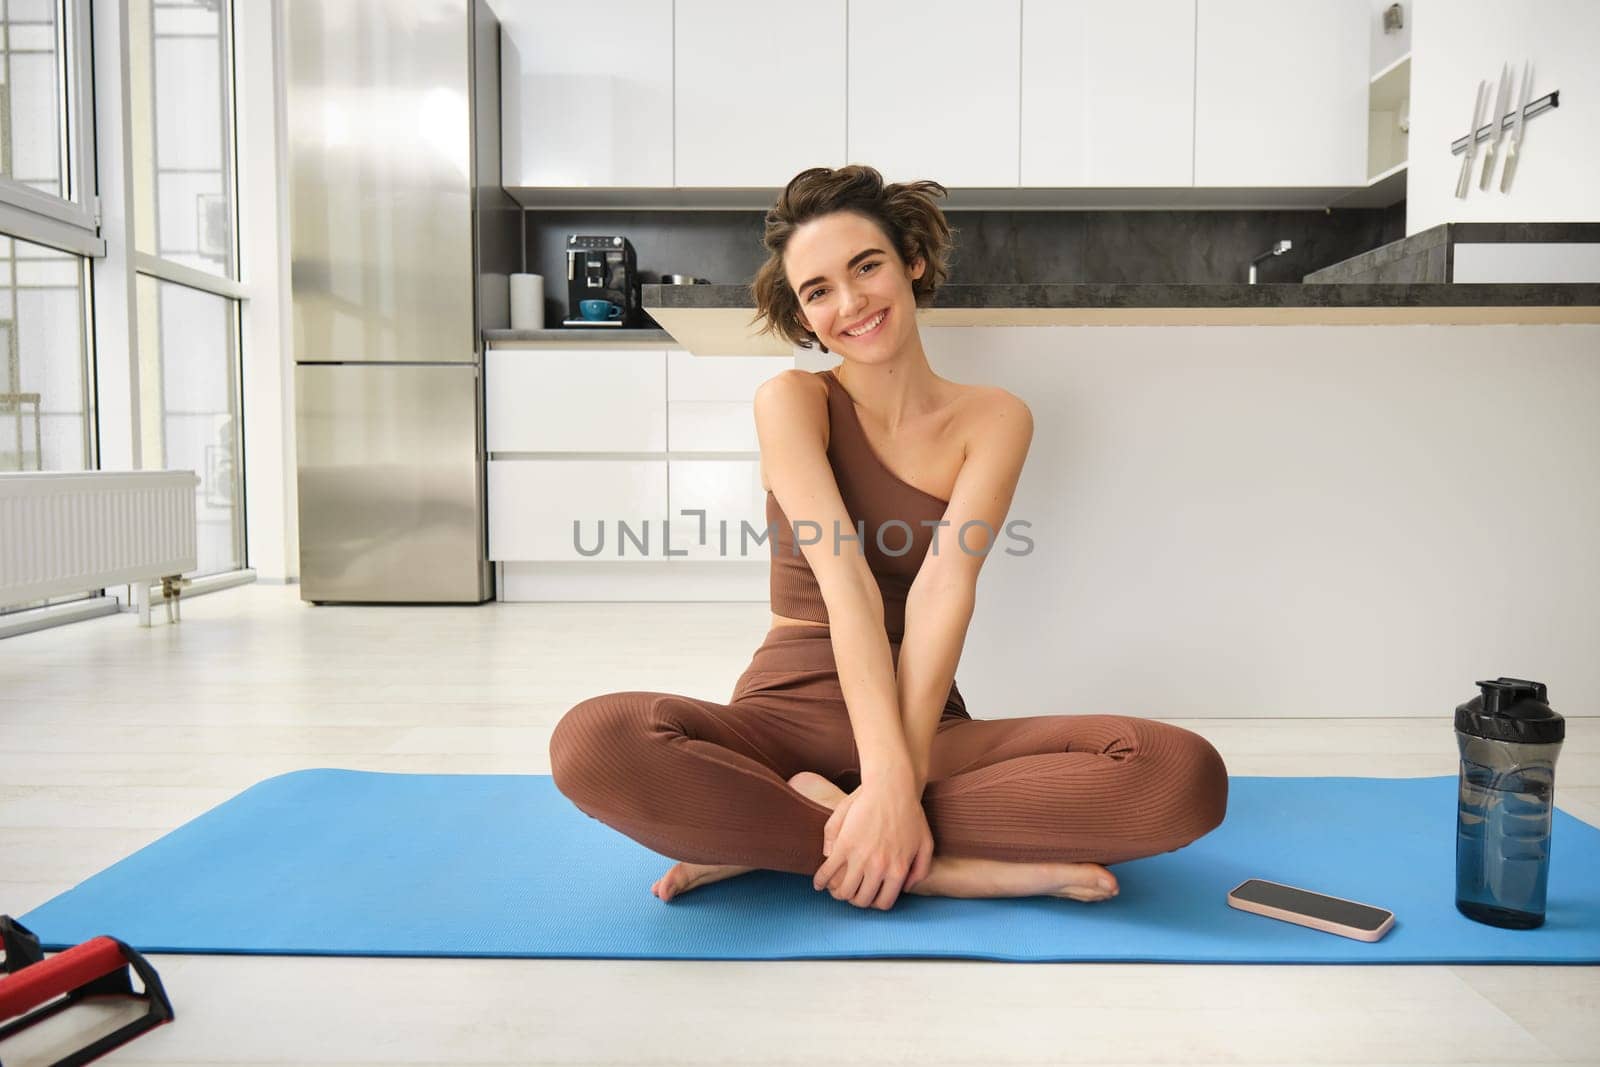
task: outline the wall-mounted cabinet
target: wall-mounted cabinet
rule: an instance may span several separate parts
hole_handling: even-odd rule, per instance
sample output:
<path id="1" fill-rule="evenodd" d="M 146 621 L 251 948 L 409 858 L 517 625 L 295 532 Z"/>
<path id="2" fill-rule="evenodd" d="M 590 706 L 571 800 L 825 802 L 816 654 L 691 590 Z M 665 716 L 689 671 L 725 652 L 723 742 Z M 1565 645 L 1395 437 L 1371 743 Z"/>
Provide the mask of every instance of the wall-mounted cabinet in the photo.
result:
<path id="1" fill-rule="evenodd" d="M 1311 207 L 1367 185 L 1369 161 L 1394 159 L 1392 140 L 1368 149 L 1377 113 L 1369 96 L 1370 8 L 1352 0 L 1130 0 L 1109 6 L 1085 0 L 820 0 L 795 9 L 720 0 L 617 0 L 595 8 L 543 0 L 502 0 L 503 182 L 527 207 L 758 207 L 806 166 L 869 162 L 892 181 L 931 178 L 951 189 L 950 207 L 1101 206 L 1246 206 L 1252 203 Z"/>
<path id="2" fill-rule="evenodd" d="M 932 178 L 947 186 L 1016 188 L 1019 183 L 1019 153 L 1021 0 L 851 0 L 848 6 L 848 154 L 851 161 L 872 163 L 890 181 Z"/>
<path id="3" fill-rule="evenodd" d="M 1195 187 L 1297 186 L 1354 187 L 1366 184 L 1370 34 L 1368 5 L 1347 0 L 1300 0 L 1267 4 L 1258 0 L 1199 0 L 1196 11 L 1195 131 Z"/>
<path id="4" fill-rule="evenodd" d="M 673 45 L 675 78 L 674 123 L 676 146 L 676 187 L 781 187 L 797 172 L 810 166 L 839 166 L 845 162 L 846 0 L 812 0 L 799 9 L 781 5 L 750 4 L 741 0 L 675 0 Z"/>
<path id="5" fill-rule="evenodd" d="M 1191 185 L 1194 160 L 1194 92 L 1195 0 L 1126 0 L 1113 6 L 1086 0 L 1024 0 L 1022 9 L 1021 182 L 1022 186 L 1150 187 Z"/>
<path id="6" fill-rule="evenodd" d="M 496 0 L 493 6 L 501 21 L 502 185 L 509 187 L 671 187 L 673 183 L 673 96 L 672 5 L 655 0 L 609 0 L 604 5 Z"/>

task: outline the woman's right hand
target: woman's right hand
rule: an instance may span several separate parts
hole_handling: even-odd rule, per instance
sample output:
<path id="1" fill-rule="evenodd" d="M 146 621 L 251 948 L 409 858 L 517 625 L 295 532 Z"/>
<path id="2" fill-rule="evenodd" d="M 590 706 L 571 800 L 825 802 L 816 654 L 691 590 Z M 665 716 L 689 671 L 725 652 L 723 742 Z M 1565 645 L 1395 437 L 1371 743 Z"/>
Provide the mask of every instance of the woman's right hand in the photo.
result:
<path id="1" fill-rule="evenodd" d="M 933 838 L 919 797 L 909 787 L 900 788 L 891 782 L 865 782 L 845 797 L 828 821 L 824 831 L 823 852 L 828 858 L 813 878 L 814 889 L 828 888 L 833 897 L 859 906 L 888 910 L 904 889 L 926 878 L 933 854 Z"/>

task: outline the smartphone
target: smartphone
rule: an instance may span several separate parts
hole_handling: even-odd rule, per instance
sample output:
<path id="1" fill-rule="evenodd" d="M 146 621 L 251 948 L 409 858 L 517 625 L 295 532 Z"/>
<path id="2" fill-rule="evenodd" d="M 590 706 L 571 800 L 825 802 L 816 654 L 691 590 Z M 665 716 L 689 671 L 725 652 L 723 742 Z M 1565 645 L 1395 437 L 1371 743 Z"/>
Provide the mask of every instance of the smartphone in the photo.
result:
<path id="1" fill-rule="evenodd" d="M 1233 908 L 1372 943 L 1382 938 L 1394 924 L 1394 914 L 1388 910 L 1261 879 L 1249 879 L 1229 892 L 1227 902 Z"/>

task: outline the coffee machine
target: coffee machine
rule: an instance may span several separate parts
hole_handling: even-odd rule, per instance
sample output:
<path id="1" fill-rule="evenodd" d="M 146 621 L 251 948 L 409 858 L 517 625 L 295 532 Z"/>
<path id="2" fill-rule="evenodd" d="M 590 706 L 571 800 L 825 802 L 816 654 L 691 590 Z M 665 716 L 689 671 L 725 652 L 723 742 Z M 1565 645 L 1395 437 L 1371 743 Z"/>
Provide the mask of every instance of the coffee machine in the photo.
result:
<path id="1" fill-rule="evenodd" d="M 640 293 L 635 251 L 628 239 L 619 235 L 573 234 L 568 237 L 566 246 L 568 299 L 567 315 L 561 324 L 566 327 L 613 329 L 641 326 Z M 581 303 L 589 300 L 604 300 L 622 310 L 593 318 L 583 315 Z"/>

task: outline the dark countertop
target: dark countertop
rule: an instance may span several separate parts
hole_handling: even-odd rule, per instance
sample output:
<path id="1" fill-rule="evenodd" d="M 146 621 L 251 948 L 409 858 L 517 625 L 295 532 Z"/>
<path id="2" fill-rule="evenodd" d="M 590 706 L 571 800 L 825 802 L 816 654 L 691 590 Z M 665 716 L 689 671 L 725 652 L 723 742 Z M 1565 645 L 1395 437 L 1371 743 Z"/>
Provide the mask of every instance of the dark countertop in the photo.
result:
<path id="1" fill-rule="evenodd" d="M 1156 309 L 1185 308 L 1377 308 L 1410 307 L 1600 308 L 1600 283 L 1527 284 L 1359 283 L 1192 284 L 1188 283 L 1047 283 L 1043 284 L 945 285 L 938 290 L 931 304 L 918 312 L 948 309 L 1059 309 L 1092 308 Z M 686 286 L 642 285 L 643 307 L 654 316 L 656 310 L 721 309 L 755 309 L 747 286 L 715 284 Z"/>
<path id="2" fill-rule="evenodd" d="M 488 346 L 534 345 L 549 347 L 568 345 L 592 345 L 621 347 L 639 345 L 655 347 L 676 346 L 677 342 L 667 330 L 655 328 L 594 328 L 568 327 L 532 330 L 492 329 L 483 330 L 483 339 Z"/>
<path id="3" fill-rule="evenodd" d="M 1600 324 L 1600 283 L 1542 284 L 1324 284 L 1314 283 L 1244 284 L 1153 284 L 1041 284 L 949 285 L 939 288 L 930 305 L 917 310 L 918 323 L 924 326 L 1240 325 L 1409 325 Z M 684 348 L 697 355 L 792 354 L 792 347 L 772 336 L 755 334 L 753 301 L 746 285 L 642 286 L 642 302 L 647 312 Z"/>

